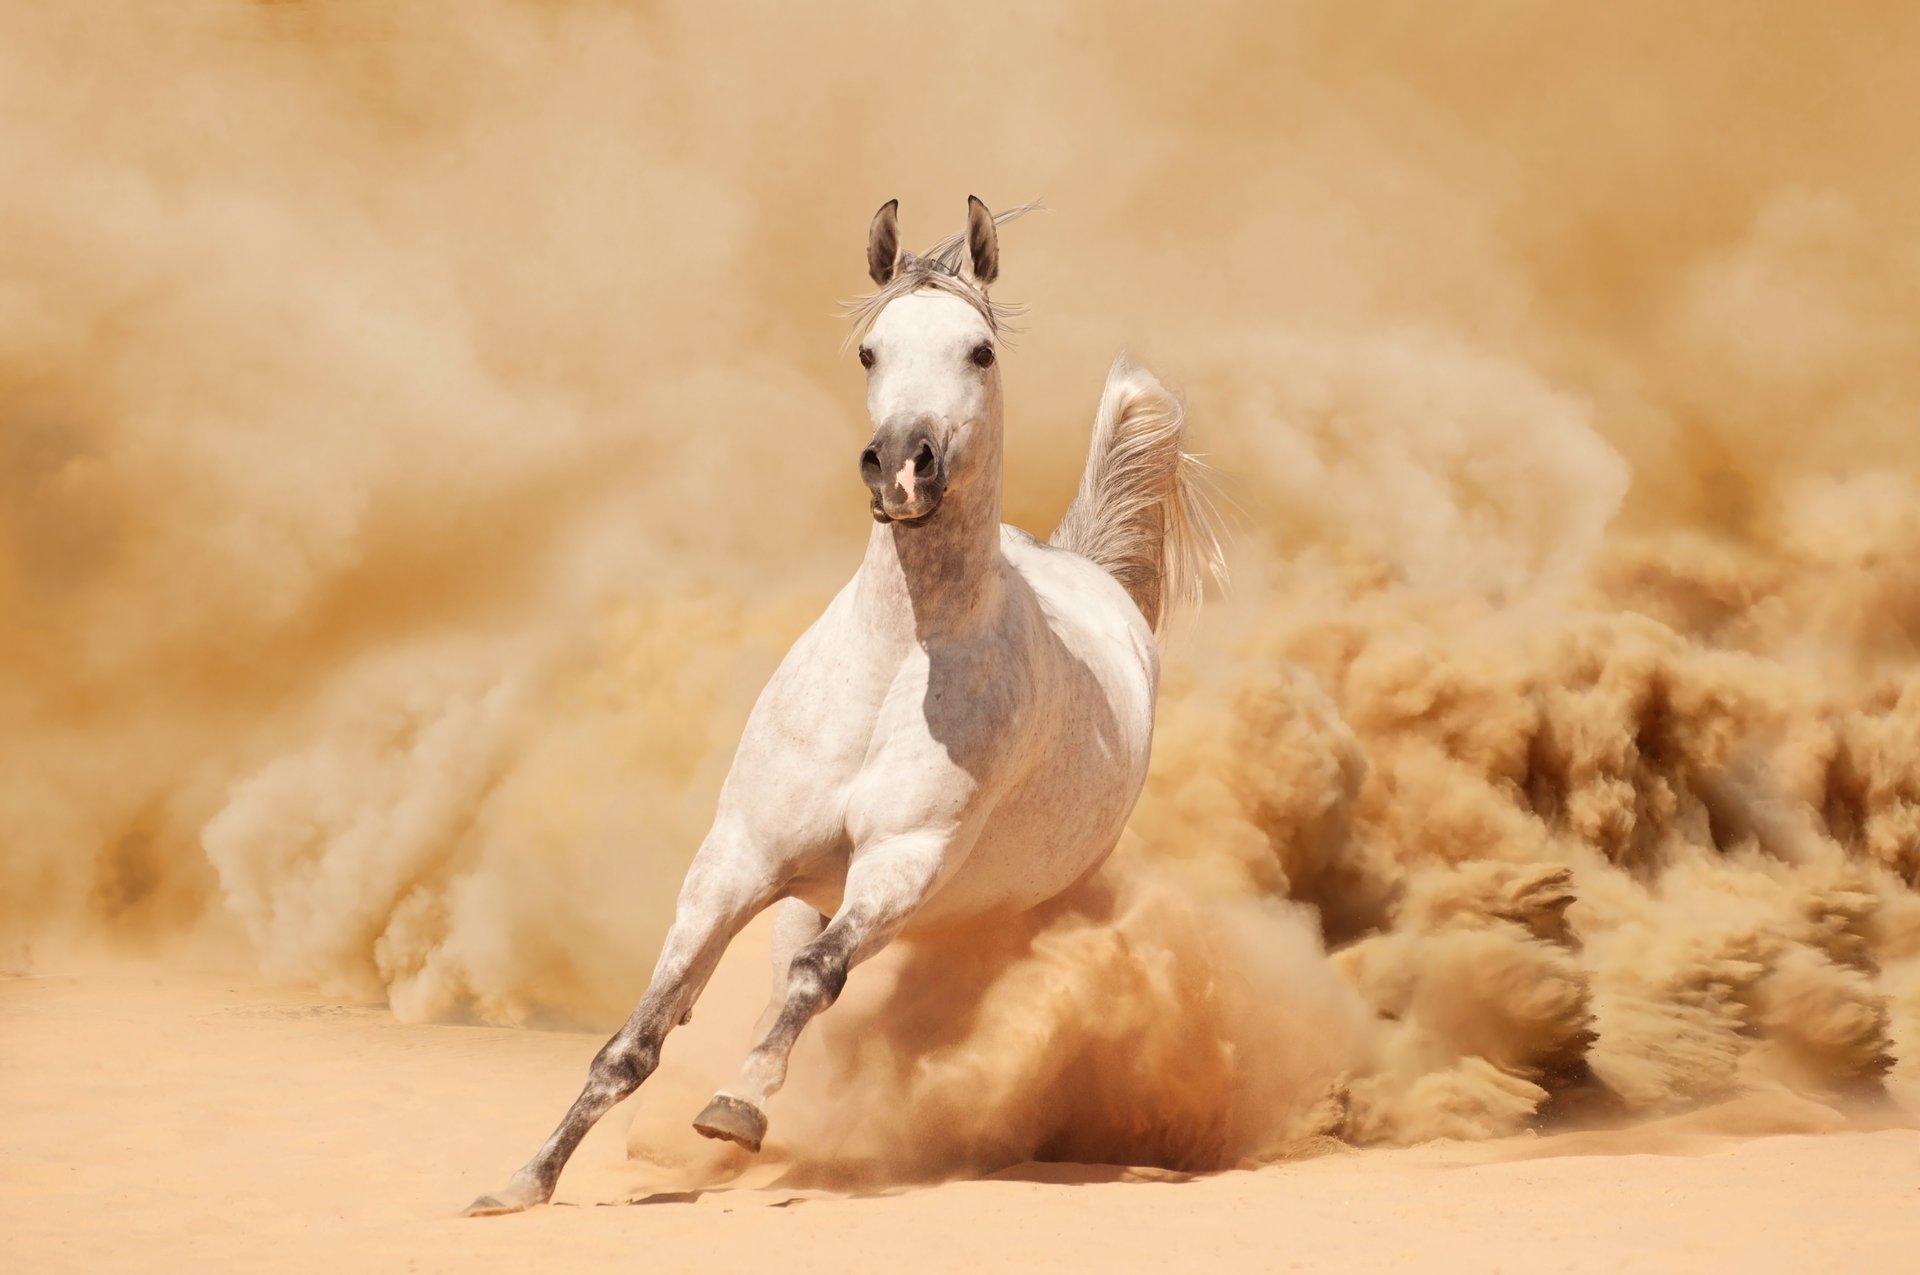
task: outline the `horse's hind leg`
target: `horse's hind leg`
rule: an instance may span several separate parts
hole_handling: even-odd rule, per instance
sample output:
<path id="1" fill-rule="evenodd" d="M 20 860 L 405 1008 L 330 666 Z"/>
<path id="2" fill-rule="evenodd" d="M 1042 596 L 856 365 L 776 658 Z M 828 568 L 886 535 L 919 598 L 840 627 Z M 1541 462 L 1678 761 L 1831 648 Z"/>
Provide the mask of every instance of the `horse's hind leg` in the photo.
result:
<path id="1" fill-rule="evenodd" d="M 771 988 L 768 1002 L 761 1018 L 753 1031 L 753 1039 L 759 1039 L 772 1029 L 784 1008 L 788 992 L 790 970 L 795 957 L 805 945 L 819 937 L 829 920 L 801 899 L 789 898 L 776 905 L 771 946 Z"/>
<path id="2" fill-rule="evenodd" d="M 695 1120 L 695 1129 L 708 1137 L 729 1139 L 758 1152 L 767 1127 L 764 1104 L 784 1083 L 790 1053 L 806 1023 L 836 1000 L 852 967 L 882 949 L 933 890 L 941 870 L 941 842 L 909 836 L 861 852 L 850 866 L 842 907 L 819 935 L 801 945 L 787 966 L 785 995 L 777 1009 L 770 1005 L 762 1041 L 747 1057 L 735 1087 L 719 1092 Z"/>
<path id="3" fill-rule="evenodd" d="M 802 900 L 789 898 L 777 906 L 771 949 L 771 989 L 768 1003 L 754 1031 L 753 1039 L 763 1039 L 773 1030 L 786 1008 L 794 959 L 808 944 L 820 937 L 828 919 Z M 757 1107 L 726 1095 L 718 1095 L 696 1119 L 694 1128 L 708 1137 L 731 1140 L 757 1151 L 766 1124 Z"/>
<path id="4" fill-rule="evenodd" d="M 633 1092 L 656 1069 L 663 1040 L 672 1027 L 685 1020 L 727 946 L 740 929 L 780 891 L 747 863 L 748 856 L 723 853 L 711 837 L 693 863 L 678 899 L 676 914 L 646 992 L 627 1021 L 594 1057 L 585 1086 L 553 1133 L 503 1190 L 477 1198 L 465 1211 L 472 1216 L 514 1212 L 549 1200 L 562 1169 L 589 1129 L 613 1106 Z"/>

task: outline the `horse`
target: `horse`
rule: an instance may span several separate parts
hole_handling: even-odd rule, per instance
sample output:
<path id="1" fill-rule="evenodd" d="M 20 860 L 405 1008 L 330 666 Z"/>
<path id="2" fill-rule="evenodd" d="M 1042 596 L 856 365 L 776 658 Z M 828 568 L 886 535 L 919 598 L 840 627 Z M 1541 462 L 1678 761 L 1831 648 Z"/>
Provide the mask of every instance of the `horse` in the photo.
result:
<path id="1" fill-rule="evenodd" d="M 808 1021 L 834 1003 L 852 969 L 898 938 L 1015 915 L 1055 897 L 1090 875 L 1112 852 L 1147 777 L 1159 669 L 1156 637 L 1170 609 L 1199 602 L 1207 575 L 1222 577 L 1221 547 L 1177 397 L 1123 356 L 1112 365 L 1095 417 L 1090 452 L 1075 499 L 1047 543 L 1001 522 L 1003 414 L 999 351 L 1009 309 L 987 296 L 999 272 L 998 227 L 1032 206 L 996 215 L 970 196 L 965 229 L 920 255 L 902 250 L 897 199 L 880 207 L 869 227 L 866 264 L 877 289 L 851 307 L 873 434 L 858 456 L 874 524 L 859 569 L 787 654 L 750 713 L 709 830 L 686 873 L 659 959 L 637 1008 L 593 1059 L 583 1088 L 550 1137 L 502 1190 L 475 1199 L 468 1215 L 511 1213 L 549 1201 L 563 1167 L 593 1123 L 650 1077 L 669 1030 L 685 1021 L 728 944 L 755 915 L 774 905 L 771 997 L 735 1083 L 718 1091 L 693 1124 L 701 1134 L 759 1151 L 769 1125 L 765 1106 L 785 1080 L 790 1052 Z"/>

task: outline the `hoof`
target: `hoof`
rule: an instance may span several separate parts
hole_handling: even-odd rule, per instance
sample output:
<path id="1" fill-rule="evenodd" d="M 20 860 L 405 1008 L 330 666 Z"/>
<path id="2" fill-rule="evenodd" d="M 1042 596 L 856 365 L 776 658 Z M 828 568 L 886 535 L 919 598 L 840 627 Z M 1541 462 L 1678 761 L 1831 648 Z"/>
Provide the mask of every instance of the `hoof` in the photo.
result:
<path id="1" fill-rule="evenodd" d="M 499 1192 L 482 1195 L 477 1198 L 463 1210 L 463 1216 L 474 1217 L 495 1216 L 519 1212 L 546 1202 L 546 1197 L 536 1189 L 515 1182 Z"/>
<path id="2" fill-rule="evenodd" d="M 694 1121 L 694 1128 L 706 1137 L 733 1141 L 752 1152 L 759 1152 L 767 1129 L 768 1119 L 761 1110 L 747 1101 L 720 1093 L 707 1106 Z"/>

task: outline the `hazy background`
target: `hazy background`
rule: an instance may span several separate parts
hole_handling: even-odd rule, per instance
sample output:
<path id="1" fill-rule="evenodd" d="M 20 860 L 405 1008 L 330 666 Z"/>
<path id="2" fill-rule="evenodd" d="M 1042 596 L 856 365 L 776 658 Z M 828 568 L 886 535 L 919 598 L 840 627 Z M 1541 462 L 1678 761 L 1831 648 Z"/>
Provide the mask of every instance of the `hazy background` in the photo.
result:
<path id="1" fill-rule="evenodd" d="M 1235 591 L 1172 636 L 1154 776 L 1116 865 L 1087 897 L 959 960 L 902 953 L 809 1040 L 788 1103 L 832 1119 L 836 1077 L 899 1086 L 920 1173 L 1038 1153 L 1210 1166 L 1332 1135 L 1358 1141 L 1509 1131 L 1585 1091 L 1640 1113 L 1773 1082 L 1825 1097 L 1920 1070 L 1920 359 L 1920 11 L 1892 4 L 737 5 L 546 3 L 13 3 L 0 12 L 0 953 L 23 970 L 85 945 L 201 958 L 389 1001 L 402 1017 L 611 1024 L 637 994 L 749 705 L 783 650 L 853 568 L 869 524 L 854 462 L 866 423 L 836 304 L 862 289 L 866 221 L 894 196 L 913 247 L 960 227 L 966 196 L 1049 207 L 1005 231 L 1000 297 L 1030 310 L 1008 358 L 1007 517 L 1044 535 L 1072 492 L 1105 365 L 1122 348 L 1180 388 L 1233 515 Z M 887 1130 L 834 1155 L 886 1160 Z"/>

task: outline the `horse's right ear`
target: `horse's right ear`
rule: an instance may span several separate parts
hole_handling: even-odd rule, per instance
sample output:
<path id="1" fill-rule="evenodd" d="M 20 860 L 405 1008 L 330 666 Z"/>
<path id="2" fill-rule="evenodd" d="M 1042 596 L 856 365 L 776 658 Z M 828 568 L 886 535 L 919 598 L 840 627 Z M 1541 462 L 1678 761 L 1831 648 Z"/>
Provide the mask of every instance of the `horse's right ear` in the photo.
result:
<path id="1" fill-rule="evenodd" d="M 902 253 L 897 214 L 898 200 L 894 199 L 881 206 L 871 223 L 867 252 L 869 274 L 876 285 L 884 286 L 894 278 L 899 270 Z"/>

